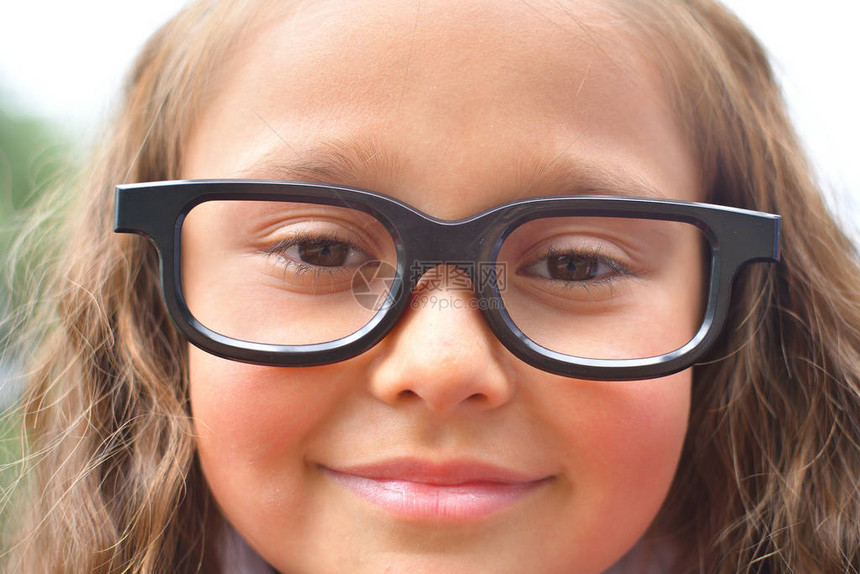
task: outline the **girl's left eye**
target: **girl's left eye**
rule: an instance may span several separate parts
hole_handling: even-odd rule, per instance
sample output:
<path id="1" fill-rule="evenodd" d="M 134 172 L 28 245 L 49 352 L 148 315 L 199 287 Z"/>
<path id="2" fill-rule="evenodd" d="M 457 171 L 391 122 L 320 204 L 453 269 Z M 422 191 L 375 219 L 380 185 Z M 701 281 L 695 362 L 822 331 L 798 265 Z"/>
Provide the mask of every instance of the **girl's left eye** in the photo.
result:
<path id="1" fill-rule="evenodd" d="M 522 275 L 539 277 L 544 279 L 572 284 L 595 282 L 609 279 L 617 275 L 622 275 L 630 273 L 625 266 L 614 260 L 597 253 L 581 252 L 557 252 L 553 251 L 522 268 L 517 272 Z"/>

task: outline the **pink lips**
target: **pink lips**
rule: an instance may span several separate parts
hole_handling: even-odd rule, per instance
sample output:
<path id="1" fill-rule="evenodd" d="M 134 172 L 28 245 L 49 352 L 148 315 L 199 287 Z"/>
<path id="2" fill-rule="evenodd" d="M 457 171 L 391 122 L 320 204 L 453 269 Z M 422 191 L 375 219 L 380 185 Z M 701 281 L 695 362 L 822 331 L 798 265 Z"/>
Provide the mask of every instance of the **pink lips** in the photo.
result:
<path id="1" fill-rule="evenodd" d="M 529 476 L 507 469 L 481 463 L 463 462 L 436 464 L 412 460 L 397 460 L 384 463 L 337 469 L 322 467 L 333 479 L 360 497 L 392 513 L 407 518 L 418 519 L 473 520 L 507 509 L 550 480 L 551 476 Z"/>

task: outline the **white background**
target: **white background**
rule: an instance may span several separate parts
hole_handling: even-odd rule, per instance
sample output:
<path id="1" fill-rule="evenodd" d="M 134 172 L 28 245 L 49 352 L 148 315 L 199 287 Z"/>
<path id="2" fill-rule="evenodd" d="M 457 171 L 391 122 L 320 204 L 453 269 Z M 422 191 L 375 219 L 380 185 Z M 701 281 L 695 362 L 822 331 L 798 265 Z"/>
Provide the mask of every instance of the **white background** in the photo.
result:
<path id="1" fill-rule="evenodd" d="M 130 63 L 145 39 L 183 4 L 177 0 L 147 0 L 141 3 L 124 0 L 2 0 L 0 7 L 0 84 L 21 110 L 52 119 L 68 133 L 83 140 L 94 137 Z M 784 87 L 793 118 L 808 147 L 823 184 L 848 227 L 860 228 L 860 82 L 860 35 L 857 30 L 860 2 L 840 0 L 730 0 L 726 2 L 754 31 L 769 50 Z"/>

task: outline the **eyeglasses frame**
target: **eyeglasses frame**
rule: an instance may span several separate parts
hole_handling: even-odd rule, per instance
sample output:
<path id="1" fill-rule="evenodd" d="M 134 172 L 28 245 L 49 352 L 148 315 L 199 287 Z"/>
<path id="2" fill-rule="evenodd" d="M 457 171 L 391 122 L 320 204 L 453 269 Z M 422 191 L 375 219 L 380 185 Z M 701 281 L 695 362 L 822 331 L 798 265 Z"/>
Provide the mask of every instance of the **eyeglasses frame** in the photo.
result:
<path id="1" fill-rule="evenodd" d="M 503 240 L 518 226 L 537 218 L 573 216 L 620 217 L 684 222 L 703 230 L 711 255 L 707 304 L 700 329 L 686 345 L 663 355 L 633 359 L 592 359 L 565 355 L 543 347 L 531 340 L 515 325 L 506 310 L 495 277 L 478 281 L 475 265 L 459 267 L 470 279 L 478 297 L 490 302 L 479 309 L 493 333 L 510 352 L 530 365 L 551 373 L 580 379 L 614 381 L 647 379 L 666 376 L 692 366 L 716 340 L 728 314 L 732 284 L 736 273 L 746 264 L 757 261 L 774 262 L 779 260 L 780 216 L 719 205 L 651 198 L 583 195 L 534 197 L 505 203 L 460 220 L 439 220 L 389 196 L 359 188 L 314 182 L 214 179 L 168 181 L 117 185 L 115 200 L 115 232 L 142 234 L 153 243 L 160 257 L 160 280 L 164 300 L 172 321 L 189 342 L 209 353 L 227 359 L 267 366 L 315 366 L 339 362 L 362 354 L 382 340 L 407 309 L 420 277 L 406 272 L 417 262 L 448 261 L 495 264 Z M 182 291 L 180 261 L 181 230 L 185 217 L 198 204 L 216 200 L 285 201 L 320 204 L 356 209 L 372 215 L 386 228 L 396 246 L 397 270 L 391 290 L 393 296 L 363 328 L 338 340 L 304 345 L 276 345 L 250 342 L 224 336 L 203 326 L 189 310 Z"/>

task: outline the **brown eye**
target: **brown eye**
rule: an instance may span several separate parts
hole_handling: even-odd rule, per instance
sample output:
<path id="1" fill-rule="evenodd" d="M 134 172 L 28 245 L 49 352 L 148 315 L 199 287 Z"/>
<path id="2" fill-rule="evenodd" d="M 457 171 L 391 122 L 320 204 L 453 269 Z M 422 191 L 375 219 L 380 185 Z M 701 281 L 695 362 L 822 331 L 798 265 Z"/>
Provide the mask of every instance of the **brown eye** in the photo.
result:
<path id="1" fill-rule="evenodd" d="M 329 271 L 338 271 L 361 265 L 371 260 L 365 251 L 347 241 L 325 237 L 297 237 L 288 240 L 284 240 L 265 250 L 266 253 L 280 255 L 287 266 L 296 266 L 296 270 L 305 271 L 313 269 Z"/>
<path id="2" fill-rule="evenodd" d="M 590 257 L 583 257 L 573 254 L 564 254 L 547 257 L 546 261 L 547 273 L 550 278 L 563 281 L 586 281 L 591 280 L 598 276 L 600 269 L 600 263 L 597 259 Z"/>
<path id="3" fill-rule="evenodd" d="M 597 253 L 587 252 L 559 252 L 553 251 L 518 270 L 518 274 L 571 284 L 594 282 L 615 277 L 619 275 L 629 275 L 630 271 L 625 266 L 614 260 Z"/>
<path id="4" fill-rule="evenodd" d="M 299 259 L 303 262 L 318 267 L 335 267 L 342 266 L 346 261 L 350 253 L 350 246 L 341 242 L 314 242 L 312 243 L 304 242 L 297 245 Z"/>

